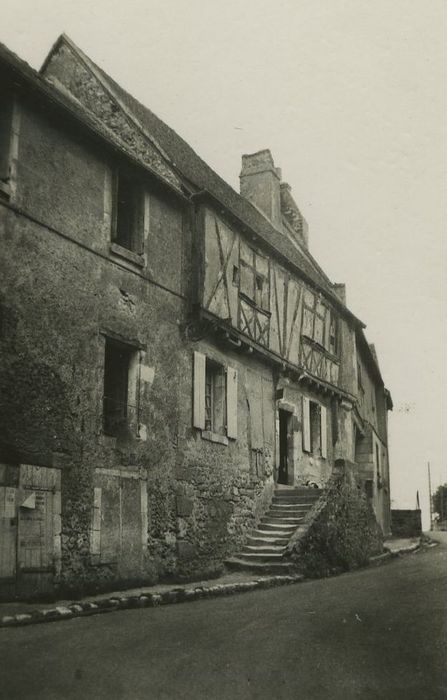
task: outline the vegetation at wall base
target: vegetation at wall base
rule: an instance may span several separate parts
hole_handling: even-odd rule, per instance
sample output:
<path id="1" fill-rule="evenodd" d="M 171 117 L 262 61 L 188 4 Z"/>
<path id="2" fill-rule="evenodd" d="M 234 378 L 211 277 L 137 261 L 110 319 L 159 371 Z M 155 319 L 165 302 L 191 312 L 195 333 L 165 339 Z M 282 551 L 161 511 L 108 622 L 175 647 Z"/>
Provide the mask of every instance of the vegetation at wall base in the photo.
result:
<path id="1" fill-rule="evenodd" d="M 379 554 L 383 551 L 383 536 L 371 506 L 365 495 L 348 475 L 344 475 L 333 482 L 327 493 L 325 505 L 311 525 L 305 536 L 300 542 L 293 556 L 298 560 L 299 569 L 306 577 L 313 578 L 324 577 L 351 570 L 367 565 L 370 557 Z"/>

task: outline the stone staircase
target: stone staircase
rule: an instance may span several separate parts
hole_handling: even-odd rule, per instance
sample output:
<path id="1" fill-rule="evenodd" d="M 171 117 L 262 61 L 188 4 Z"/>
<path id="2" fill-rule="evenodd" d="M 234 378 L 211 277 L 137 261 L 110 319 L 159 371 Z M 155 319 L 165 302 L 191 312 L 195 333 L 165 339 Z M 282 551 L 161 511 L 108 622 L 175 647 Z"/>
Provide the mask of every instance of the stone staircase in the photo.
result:
<path id="1" fill-rule="evenodd" d="M 274 573 L 283 573 L 293 569 L 294 565 L 283 558 L 285 554 L 289 540 L 306 515 L 322 494 L 322 490 L 308 487 L 291 487 L 277 485 L 270 508 L 262 518 L 257 528 L 251 531 L 241 552 L 234 557 L 226 561 L 226 565 L 232 569 Z"/>

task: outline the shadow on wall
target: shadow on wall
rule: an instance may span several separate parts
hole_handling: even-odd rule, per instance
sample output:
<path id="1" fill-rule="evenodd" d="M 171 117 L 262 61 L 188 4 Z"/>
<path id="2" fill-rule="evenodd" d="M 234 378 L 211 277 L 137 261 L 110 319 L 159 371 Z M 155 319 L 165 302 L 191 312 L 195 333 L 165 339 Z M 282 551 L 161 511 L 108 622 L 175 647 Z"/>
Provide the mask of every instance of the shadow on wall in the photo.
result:
<path id="1" fill-rule="evenodd" d="M 66 453 L 74 455 L 80 450 L 79 438 L 74 427 L 74 416 L 71 411 L 63 382 L 49 366 L 20 353 L 16 359 L 5 359 L 0 368 L 0 428 L 3 442 L 21 461 L 50 466 L 55 452 Z"/>

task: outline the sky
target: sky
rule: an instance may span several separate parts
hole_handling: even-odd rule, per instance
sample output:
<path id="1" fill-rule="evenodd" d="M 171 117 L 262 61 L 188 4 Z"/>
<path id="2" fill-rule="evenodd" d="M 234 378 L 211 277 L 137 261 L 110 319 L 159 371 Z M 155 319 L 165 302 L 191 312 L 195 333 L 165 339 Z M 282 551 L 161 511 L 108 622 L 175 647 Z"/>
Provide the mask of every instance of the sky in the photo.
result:
<path id="1" fill-rule="evenodd" d="M 346 282 L 348 307 L 367 324 L 366 335 L 376 346 L 382 373 L 394 399 L 394 410 L 390 415 L 391 506 L 415 508 L 418 489 L 426 528 L 428 524 L 427 461 L 431 463 L 433 487 L 447 480 L 446 360 L 447 242 L 447 3 L 443 0 L 229 0 L 88 0 L 32 0 L 2 0 L 0 40 L 37 70 L 59 34 L 64 32 L 114 79 L 174 128 L 221 176 L 237 189 L 242 155 L 269 147 L 310 227 L 310 250 L 334 282 Z"/>

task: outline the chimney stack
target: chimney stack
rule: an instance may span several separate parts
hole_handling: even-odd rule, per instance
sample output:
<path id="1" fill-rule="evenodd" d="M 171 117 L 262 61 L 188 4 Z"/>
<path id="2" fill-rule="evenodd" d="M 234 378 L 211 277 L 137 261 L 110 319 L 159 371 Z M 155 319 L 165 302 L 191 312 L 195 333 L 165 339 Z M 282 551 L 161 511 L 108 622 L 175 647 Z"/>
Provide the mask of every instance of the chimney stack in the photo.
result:
<path id="1" fill-rule="evenodd" d="M 240 176 L 240 189 L 241 195 L 245 197 L 263 213 L 276 229 L 281 230 L 282 226 L 280 186 L 281 172 L 279 168 L 275 168 L 272 156 L 269 150 L 265 149 L 256 153 L 242 156 L 242 168 Z"/>
<path id="2" fill-rule="evenodd" d="M 260 210 L 275 228 L 286 236 L 292 236 L 302 246 L 308 249 L 308 226 L 297 205 L 292 195 L 290 185 L 281 181 L 282 177 L 281 168 L 275 166 L 270 150 L 266 149 L 242 156 L 242 168 L 240 176 L 240 194 L 247 199 Z"/>
<path id="3" fill-rule="evenodd" d="M 342 302 L 346 305 L 346 284 L 344 283 L 334 283 L 334 290 L 336 294 Z"/>

